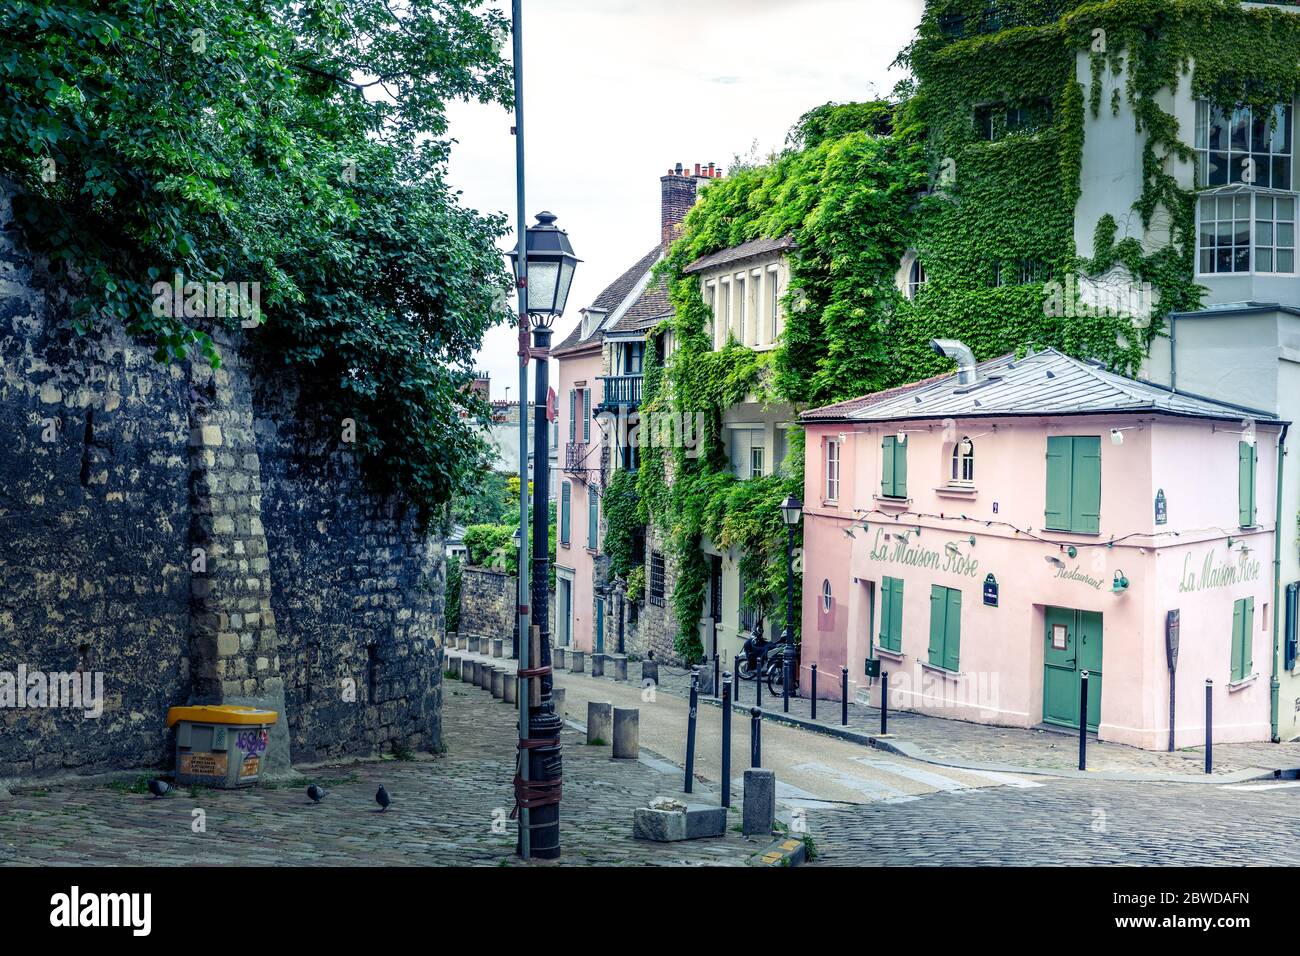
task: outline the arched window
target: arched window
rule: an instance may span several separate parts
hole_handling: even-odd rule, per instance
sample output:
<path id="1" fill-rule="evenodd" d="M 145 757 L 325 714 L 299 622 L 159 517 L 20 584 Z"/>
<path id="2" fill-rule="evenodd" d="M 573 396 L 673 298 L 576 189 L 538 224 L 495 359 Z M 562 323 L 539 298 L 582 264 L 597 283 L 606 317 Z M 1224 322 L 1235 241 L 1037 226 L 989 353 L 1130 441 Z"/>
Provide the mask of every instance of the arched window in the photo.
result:
<path id="1" fill-rule="evenodd" d="M 832 606 L 832 592 L 831 585 L 828 579 L 824 579 L 822 587 L 822 597 L 823 611 L 829 613 Z"/>
<path id="2" fill-rule="evenodd" d="M 909 270 L 907 288 L 907 297 L 911 300 L 915 300 L 920 290 L 924 287 L 928 280 L 925 270 L 918 257 L 914 259 Z"/>
<path id="3" fill-rule="evenodd" d="M 953 447 L 951 469 L 951 482 L 955 485 L 972 485 L 974 481 L 974 452 L 973 443 L 969 437 L 964 436 L 961 440 L 955 443 Z"/>

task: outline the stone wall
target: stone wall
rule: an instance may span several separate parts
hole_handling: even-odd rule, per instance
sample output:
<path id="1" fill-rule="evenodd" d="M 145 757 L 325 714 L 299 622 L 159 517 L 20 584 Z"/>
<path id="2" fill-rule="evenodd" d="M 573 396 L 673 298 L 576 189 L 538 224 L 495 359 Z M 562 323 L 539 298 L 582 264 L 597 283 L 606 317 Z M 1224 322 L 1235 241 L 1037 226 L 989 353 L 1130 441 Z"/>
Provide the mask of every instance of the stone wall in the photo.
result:
<path id="1" fill-rule="evenodd" d="M 640 611 L 635 641 L 638 646 L 638 653 L 653 653 L 656 660 L 679 665 L 684 663 L 675 651 L 675 640 L 678 629 L 672 601 L 677 569 L 676 561 L 666 545 L 665 535 L 657 528 L 650 524 L 646 530 L 646 595 Z M 665 557 L 665 583 L 663 604 L 657 604 L 650 599 L 650 577 L 651 553 L 657 551 Z"/>
<path id="2" fill-rule="evenodd" d="M 466 565 L 462 573 L 460 634 L 502 638 L 511 641 L 516 621 L 517 580 L 515 575 L 494 569 Z"/>
<path id="3" fill-rule="evenodd" d="M 148 350 L 112 327 L 79 337 L 71 328 L 70 292 L 51 285 L 12 227 L 8 193 L 0 182 L 0 430 L 7 448 L 0 460 L 0 769 L 0 779 L 164 765 L 171 759 L 166 709 L 180 703 L 245 703 L 272 707 L 281 714 L 265 769 L 284 770 L 290 759 L 308 761 L 401 747 L 440 747 L 441 658 L 435 639 L 443 624 L 444 550 L 437 536 L 423 531 L 400 499 L 377 495 L 364 484 L 337 422 L 324 421 L 283 370 L 260 369 L 242 353 L 239 340 L 217 335 L 224 365 L 159 365 Z M 103 675 L 103 713 L 13 700 L 18 670 Z"/>

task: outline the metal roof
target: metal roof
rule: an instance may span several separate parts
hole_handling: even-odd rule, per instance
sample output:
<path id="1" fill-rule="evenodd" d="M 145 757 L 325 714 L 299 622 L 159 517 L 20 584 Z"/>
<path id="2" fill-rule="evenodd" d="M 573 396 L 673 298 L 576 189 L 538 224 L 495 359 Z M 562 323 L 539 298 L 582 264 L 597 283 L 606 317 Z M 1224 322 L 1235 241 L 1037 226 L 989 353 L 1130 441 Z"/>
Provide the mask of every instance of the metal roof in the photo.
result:
<path id="1" fill-rule="evenodd" d="M 843 414 L 842 421 L 888 421 L 944 418 L 999 417 L 1149 413 L 1198 418 L 1238 421 L 1247 416 L 1261 422 L 1279 423 L 1272 413 L 1171 390 L 1157 384 L 1118 375 L 1090 362 L 1081 361 L 1049 348 L 1018 359 L 1011 354 L 977 365 L 978 380 L 973 384 L 961 385 L 956 373 Z M 819 410 L 811 410 L 801 417 L 817 419 Z"/>

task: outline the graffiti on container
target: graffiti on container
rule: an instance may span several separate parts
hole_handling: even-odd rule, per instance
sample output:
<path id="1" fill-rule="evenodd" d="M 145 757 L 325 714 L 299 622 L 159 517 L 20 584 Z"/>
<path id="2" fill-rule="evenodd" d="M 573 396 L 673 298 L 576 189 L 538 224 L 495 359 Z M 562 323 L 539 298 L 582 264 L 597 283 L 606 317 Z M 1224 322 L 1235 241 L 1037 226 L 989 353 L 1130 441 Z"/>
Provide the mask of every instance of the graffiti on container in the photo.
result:
<path id="1" fill-rule="evenodd" d="M 247 755 L 260 755 L 267 749 L 269 738 L 268 732 L 263 729 L 259 730 L 241 731 L 237 737 L 237 749 Z"/>

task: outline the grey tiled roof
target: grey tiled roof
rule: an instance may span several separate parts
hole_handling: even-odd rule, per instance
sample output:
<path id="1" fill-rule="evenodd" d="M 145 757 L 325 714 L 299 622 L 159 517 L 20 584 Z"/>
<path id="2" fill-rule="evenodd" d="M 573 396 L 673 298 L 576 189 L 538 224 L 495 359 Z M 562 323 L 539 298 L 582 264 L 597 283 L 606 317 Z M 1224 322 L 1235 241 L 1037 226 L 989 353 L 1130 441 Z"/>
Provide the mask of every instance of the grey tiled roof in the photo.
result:
<path id="1" fill-rule="evenodd" d="M 1072 358 L 1052 348 L 1019 359 L 1007 355 L 978 364 L 978 380 L 972 385 L 960 385 L 956 372 L 885 396 L 878 401 L 854 400 L 866 403 L 837 417 L 847 421 L 888 421 L 917 419 L 1143 413 L 1237 421 L 1247 416 L 1262 422 L 1278 422 L 1272 413 L 1205 398 L 1116 374 L 1091 363 Z M 834 406 L 805 412 L 804 419 L 815 419 Z"/>
<path id="2" fill-rule="evenodd" d="M 592 303 L 590 308 L 600 310 L 612 315 L 636 288 L 644 276 L 654 267 L 663 252 L 661 246 L 657 245 L 634 265 L 616 279 L 601 292 Z M 580 339 L 582 323 L 580 321 L 560 344 L 552 348 L 552 355 L 600 344 L 603 339 L 603 329 L 596 330 L 585 340 Z"/>
<path id="3" fill-rule="evenodd" d="M 646 287 L 638 298 L 625 312 L 618 322 L 606 330 L 610 332 L 642 332 L 655 326 L 665 317 L 673 312 L 668 293 L 666 282 L 662 281 L 656 282 L 652 280 Z"/>
<path id="4" fill-rule="evenodd" d="M 759 238 L 699 258 L 686 267 L 684 273 L 689 274 L 763 255 L 793 248 L 794 244 L 793 238 L 788 235 L 777 239 Z"/>

